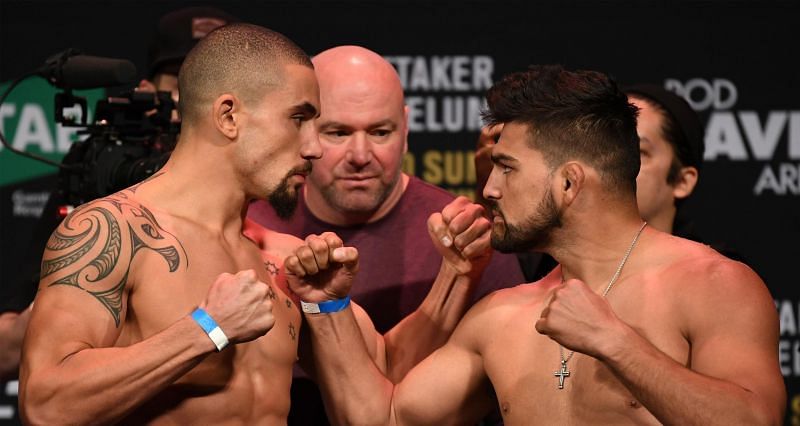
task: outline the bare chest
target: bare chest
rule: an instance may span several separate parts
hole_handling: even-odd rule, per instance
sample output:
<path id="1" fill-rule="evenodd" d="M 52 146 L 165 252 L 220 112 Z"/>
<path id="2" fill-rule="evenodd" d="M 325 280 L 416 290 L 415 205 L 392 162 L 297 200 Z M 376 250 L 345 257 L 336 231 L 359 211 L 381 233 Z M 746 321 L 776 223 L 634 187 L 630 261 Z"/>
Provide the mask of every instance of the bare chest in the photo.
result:
<path id="1" fill-rule="evenodd" d="M 534 326 L 544 306 L 538 303 L 520 308 L 517 315 L 500 326 L 499 331 L 483 351 L 487 373 L 493 384 L 505 422 L 511 424 L 659 424 L 605 364 L 589 356 L 563 349 L 553 340 L 538 333 Z M 686 365 L 689 357 L 689 345 L 674 322 L 672 308 L 662 303 L 646 303 L 651 298 L 639 298 L 637 293 L 610 299 L 617 315 L 658 348 L 680 363 Z"/>
<path id="2" fill-rule="evenodd" d="M 262 423 L 268 418 L 285 419 L 289 404 L 288 398 L 292 367 L 296 361 L 301 317 L 298 307 L 288 293 L 280 260 L 255 249 L 224 250 L 210 244 L 202 245 L 187 237 L 182 245 L 177 268 L 170 268 L 160 253 L 152 251 L 138 253 L 132 269 L 130 294 L 125 302 L 126 317 L 117 345 L 123 346 L 135 343 L 159 332 L 190 313 L 204 300 L 211 285 L 222 272 L 233 273 L 248 269 L 255 270 L 260 280 L 269 286 L 268 297 L 272 304 L 275 324 L 267 334 L 251 342 L 230 346 L 219 353 L 211 354 L 157 397 L 143 411 L 153 410 L 153 420 L 165 416 L 174 420 L 193 421 L 199 413 L 205 413 L 203 421 L 245 418 Z M 160 403 L 166 400 L 173 401 L 168 410 Z"/>

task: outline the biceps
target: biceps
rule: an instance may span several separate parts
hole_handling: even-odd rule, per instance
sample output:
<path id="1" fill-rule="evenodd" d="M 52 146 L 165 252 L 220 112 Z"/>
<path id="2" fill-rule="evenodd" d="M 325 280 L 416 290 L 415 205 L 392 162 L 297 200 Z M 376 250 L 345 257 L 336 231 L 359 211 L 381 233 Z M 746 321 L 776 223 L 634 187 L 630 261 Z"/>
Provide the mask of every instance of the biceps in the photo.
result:
<path id="1" fill-rule="evenodd" d="M 692 370 L 705 375 L 730 382 L 758 395 L 772 397 L 776 389 L 783 389 L 783 382 L 778 359 L 778 335 L 769 324 L 769 320 L 763 318 L 750 321 L 746 324 L 733 324 L 699 336 L 692 341 L 691 364 Z"/>
<path id="2" fill-rule="evenodd" d="M 456 344 L 451 341 L 427 358 L 411 371 L 395 389 L 394 405 L 399 424 L 464 424 L 475 423 L 491 409 L 493 402 L 489 381 L 484 372 L 482 359 L 480 355 Z"/>
<path id="3" fill-rule="evenodd" d="M 57 286 L 45 290 L 38 295 L 34 306 L 24 343 L 22 364 L 27 374 L 47 374 L 73 355 L 86 349 L 113 346 L 119 334 L 119 330 L 105 308 L 85 292 L 65 286 Z"/>

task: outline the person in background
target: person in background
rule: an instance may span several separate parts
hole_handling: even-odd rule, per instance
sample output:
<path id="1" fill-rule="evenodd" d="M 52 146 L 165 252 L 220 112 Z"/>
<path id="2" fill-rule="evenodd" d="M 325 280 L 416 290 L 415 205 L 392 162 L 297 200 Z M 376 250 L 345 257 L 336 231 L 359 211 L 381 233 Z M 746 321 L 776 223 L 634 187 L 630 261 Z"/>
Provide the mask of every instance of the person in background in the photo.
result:
<path id="1" fill-rule="evenodd" d="M 198 41 L 215 29 L 230 23 L 240 22 L 239 19 L 226 12 L 216 8 L 204 6 L 183 8 L 173 11 L 162 16 L 157 24 L 154 36 L 148 49 L 148 59 L 147 78 L 140 81 L 138 89 L 145 91 L 167 91 L 171 93 L 175 102 L 179 101 L 178 78 L 178 72 L 185 57 Z"/>
<path id="2" fill-rule="evenodd" d="M 455 198 L 449 193 L 401 171 L 402 159 L 408 148 L 408 114 L 399 77 L 393 66 L 376 53 L 359 46 L 338 46 L 321 53 L 312 58 L 320 87 L 321 115 L 317 120 L 323 152 L 322 158 L 313 161 L 313 169 L 304 187 L 297 211 L 287 220 L 281 219 L 267 202 L 257 201 L 249 206 L 249 219 L 268 228 L 301 237 L 331 230 L 360 252 L 360 269 L 351 295 L 368 313 L 379 332 L 384 333 L 421 305 L 440 268 L 440 257 L 427 235 L 425 222 L 430 214 L 440 210 Z M 522 283 L 524 279 L 514 255 L 495 253 L 480 282 L 471 292 L 469 301 L 473 302 L 494 290 Z M 316 386 L 297 371 L 293 386 L 291 424 L 323 424 L 327 421 Z"/>

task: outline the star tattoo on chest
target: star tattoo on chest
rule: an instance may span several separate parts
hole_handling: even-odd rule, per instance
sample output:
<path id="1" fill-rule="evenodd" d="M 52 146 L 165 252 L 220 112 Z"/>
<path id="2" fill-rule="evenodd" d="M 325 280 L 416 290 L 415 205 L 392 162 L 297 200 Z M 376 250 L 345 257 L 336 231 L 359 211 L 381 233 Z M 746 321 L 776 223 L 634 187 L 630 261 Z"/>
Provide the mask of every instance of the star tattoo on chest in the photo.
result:
<path id="1" fill-rule="evenodd" d="M 264 265 L 268 273 L 274 276 L 278 275 L 279 270 L 278 266 L 274 263 L 269 261 L 264 261 Z"/>

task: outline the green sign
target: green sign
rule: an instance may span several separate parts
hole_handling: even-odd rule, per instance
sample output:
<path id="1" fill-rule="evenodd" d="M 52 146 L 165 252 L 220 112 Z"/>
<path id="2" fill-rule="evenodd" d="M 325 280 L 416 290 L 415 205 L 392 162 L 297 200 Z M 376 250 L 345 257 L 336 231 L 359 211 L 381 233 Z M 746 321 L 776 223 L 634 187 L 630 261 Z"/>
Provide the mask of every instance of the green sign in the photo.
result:
<path id="1" fill-rule="evenodd" d="M 17 149 L 39 155 L 57 162 L 67 153 L 72 142 L 78 139 L 77 133 L 81 128 L 65 127 L 55 122 L 54 97 L 60 90 L 41 78 L 33 77 L 23 82 L 13 89 L 10 95 L 0 107 L 0 131 L 11 146 Z M 57 172 L 57 168 L 17 154 L 0 145 L 0 186 L 18 182 Z M 104 89 L 88 90 L 74 91 L 73 95 L 86 98 L 89 111 L 87 122 L 91 122 L 95 103 L 104 96 Z M 64 116 L 78 115 L 78 108 L 74 108 L 74 114 L 71 109 L 65 111 Z M 10 83 L 0 84 L 0 91 L 4 92 Z"/>

